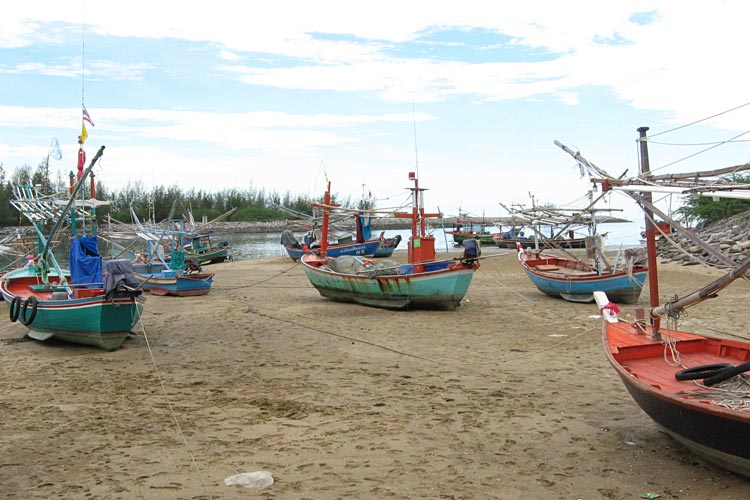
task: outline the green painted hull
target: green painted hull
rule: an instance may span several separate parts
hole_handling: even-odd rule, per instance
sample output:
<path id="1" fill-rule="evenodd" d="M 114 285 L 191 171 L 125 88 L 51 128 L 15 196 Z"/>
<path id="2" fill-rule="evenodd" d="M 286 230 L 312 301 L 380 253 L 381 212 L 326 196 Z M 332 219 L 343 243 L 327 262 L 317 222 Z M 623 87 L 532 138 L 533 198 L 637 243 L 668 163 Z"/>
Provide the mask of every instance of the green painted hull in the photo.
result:
<path id="1" fill-rule="evenodd" d="M 304 269 L 309 280 L 322 296 L 335 300 L 389 309 L 412 309 L 416 308 L 435 309 L 453 309 L 459 306 L 470 285 L 474 272 L 473 268 L 445 269 L 438 269 L 426 272 L 374 277 L 337 273 L 326 269 L 321 269 L 307 264 L 303 258 Z M 429 263 L 435 265 L 440 263 Z"/>
<path id="2" fill-rule="evenodd" d="M 68 342 L 93 346 L 109 351 L 117 349 L 125 340 L 132 329 L 140 319 L 146 301 L 142 297 L 105 299 L 103 294 L 92 297 L 52 300 L 49 292 L 31 293 L 28 286 L 19 286 L 13 282 L 15 277 L 19 282 L 27 283 L 29 273 L 25 268 L 7 274 L 2 279 L 2 294 L 7 308 L 10 312 L 14 297 L 18 297 L 24 301 L 32 295 L 38 299 L 38 304 L 33 318 L 30 310 L 18 314 L 18 321 L 24 323 L 29 330 L 29 336 L 37 340 L 47 340 L 53 337 Z M 24 320 L 30 320 L 26 325 Z"/>
<path id="3" fill-rule="evenodd" d="M 37 312 L 36 316 L 31 324 L 26 326 L 30 330 L 28 335 L 37 340 L 46 340 L 53 337 L 68 342 L 94 346 L 109 351 L 117 349 L 125 340 L 139 319 L 143 311 L 143 299 L 133 301 L 114 303 L 103 303 L 84 305 L 70 305 L 52 310 L 40 303 Z M 6 300 L 6 304 L 10 309 L 10 302 Z"/>
<path id="4" fill-rule="evenodd" d="M 487 233 L 479 235 L 473 234 L 464 233 L 448 232 L 452 237 L 455 245 L 461 245 L 465 241 L 469 239 L 477 239 L 481 245 L 495 245 L 495 241 L 493 239 L 494 234 Z"/>
<path id="5" fill-rule="evenodd" d="M 228 259 L 228 246 L 223 248 L 204 252 L 186 252 L 186 256 L 194 256 L 199 259 L 201 264 L 207 264 L 223 262 Z"/>

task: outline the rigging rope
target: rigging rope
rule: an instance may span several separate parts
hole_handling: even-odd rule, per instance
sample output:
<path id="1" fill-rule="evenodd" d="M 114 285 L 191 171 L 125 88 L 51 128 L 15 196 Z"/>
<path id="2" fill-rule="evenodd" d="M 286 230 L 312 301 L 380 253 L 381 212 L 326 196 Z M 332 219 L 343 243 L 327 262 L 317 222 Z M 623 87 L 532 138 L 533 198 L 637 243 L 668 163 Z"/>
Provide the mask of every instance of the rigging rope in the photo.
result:
<path id="1" fill-rule="evenodd" d="M 651 173 L 655 172 L 678 163 L 706 152 L 731 142 L 735 139 L 744 135 L 750 133 L 750 130 L 741 133 L 725 141 L 720 142 L 714 145 L 697 152 L 674 161 L 653 169 L 651 169 Z"/>
<path id="2" fill-rule="evenodd" d="M 694 125 L 728 113 L 735 111 L 744 107 L 750 105 L 750 102 L 748 102 L 722 112 L 691 122 L 674 128 L 651 135 L 650 137 L 654 137 L 676 131 L 686 127 Z"/>

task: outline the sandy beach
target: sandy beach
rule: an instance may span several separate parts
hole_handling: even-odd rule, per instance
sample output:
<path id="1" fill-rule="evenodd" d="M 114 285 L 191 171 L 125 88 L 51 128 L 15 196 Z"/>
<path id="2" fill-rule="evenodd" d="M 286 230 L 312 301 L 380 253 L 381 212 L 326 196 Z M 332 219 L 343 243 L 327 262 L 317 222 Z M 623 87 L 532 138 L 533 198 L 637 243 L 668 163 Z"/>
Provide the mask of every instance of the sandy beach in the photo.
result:
<path id="1" fill-rule="evenodd" d="M 485 257 L 464 301 L 456 311 L 389 311 L 324 300 L 309 284 L 300 265 L 281 257 L 230 262 L 206 267 L 216 273 L 214 289 L 204 298 L 149 297 L 139 332 L 110 354 L 90 347 L 27 340 L 24 326 L 10 322 L 3 311 L 0 327 L 0 498 L 17 499 L 502 499 L 636 499 L 644 493 L 660 493 L 662 499 L 750 499 L 749 481 L 707 464 L 662 433 L 634 403 L 604 356 L 596 305 L 570 303 L 543 295 L 529 282 L 512 252 L 483 248 Z M 716 299 L 693 308 L 680 324 L 686 329 L 714 336 L 733 331 L 747 337 L 749 283 L 738 280 Z M 720 273 L 700 266 L 660 265 L 661 297 L 692 291 Z M 223 484 L 226 476 L 261 470 L 272 473 L 275 483 L 262 491 Z M 649 293 L 644 290 L 639 305 L 646 308 Z"/>

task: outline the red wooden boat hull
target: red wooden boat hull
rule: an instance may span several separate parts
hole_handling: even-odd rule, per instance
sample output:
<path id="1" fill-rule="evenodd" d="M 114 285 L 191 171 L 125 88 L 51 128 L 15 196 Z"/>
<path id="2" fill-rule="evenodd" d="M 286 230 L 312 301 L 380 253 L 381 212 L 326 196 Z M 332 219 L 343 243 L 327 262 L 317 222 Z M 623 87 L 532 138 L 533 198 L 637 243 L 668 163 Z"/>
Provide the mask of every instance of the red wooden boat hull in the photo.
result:
<path id="1" fill-rule="evenodd" d="M 672 339 L 680 357 L 681 365 L 674 366 L 665 360 L 665 344 L 628 323 L 605 323 L 603 335 L 604 348 L 608 358 L 637 404 L 647 413 L 662 430 L 706 460 L 739 474 L 750 476 L 750 401 L 741 408 L 727 403 L 730 396 L 717 397 L 717 386 L 707 387 L 698 380 L 676 381 L 675 374 L 681 369 L 720 363 L 738 364 L 750 360 L 750 342 L 714 338 L 661 328 L 662 338 Z"/>

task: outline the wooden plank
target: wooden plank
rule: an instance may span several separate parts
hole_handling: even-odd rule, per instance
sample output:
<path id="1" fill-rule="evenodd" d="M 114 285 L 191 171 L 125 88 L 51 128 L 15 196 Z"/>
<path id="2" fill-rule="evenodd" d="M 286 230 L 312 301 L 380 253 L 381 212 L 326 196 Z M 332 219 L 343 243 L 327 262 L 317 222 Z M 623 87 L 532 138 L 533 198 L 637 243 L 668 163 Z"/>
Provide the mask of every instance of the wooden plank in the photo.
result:
<path id="1" fill-rule="evenodd" d="M 558 266 L 554 265 L 541 264 L 535 266 L 538 270 L 543 271 L 553 271 L 561 269 Z"/>

